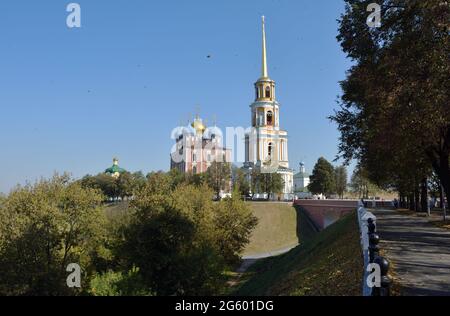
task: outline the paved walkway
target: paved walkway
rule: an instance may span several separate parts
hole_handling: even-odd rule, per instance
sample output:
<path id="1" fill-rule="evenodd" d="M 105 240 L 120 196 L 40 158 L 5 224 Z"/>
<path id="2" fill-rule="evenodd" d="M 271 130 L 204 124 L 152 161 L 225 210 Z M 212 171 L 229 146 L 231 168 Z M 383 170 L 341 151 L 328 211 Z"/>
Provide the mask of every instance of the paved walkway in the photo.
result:
<path id="1" fill-rule="evenodd" d="M 381 239 L 380 248 L 385 251 L 387 257 L 395 266 L 395 271 L 403 290 L 402 295 L 437 296 L 450 296 L 450 231 L 433 226 L 427 219 L 409 215 L 398 214 L 394 211 L 378 210 L 374 212 L 377 217 L 377 228 Z"/>
<path id="2" fill-rule="evenodd" d="M 284 254 L 290 251 L 299 245 L 298 243 L 282 249 L 279 249 L 266 252 L 264 252 L 256 254 L 245 255 L 241 258 L 244 260 L 253 259 L 262 259 L 277 256 Z"/>

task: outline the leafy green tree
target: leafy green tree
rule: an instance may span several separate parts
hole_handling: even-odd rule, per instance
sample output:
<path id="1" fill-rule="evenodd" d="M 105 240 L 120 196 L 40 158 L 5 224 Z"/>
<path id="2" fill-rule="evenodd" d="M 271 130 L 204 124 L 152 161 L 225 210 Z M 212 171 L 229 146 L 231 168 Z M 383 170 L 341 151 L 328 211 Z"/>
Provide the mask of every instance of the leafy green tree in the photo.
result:
<path id="1" fill-rule="evenodd" d="M 231 265 L 235 265 L 239 262 L 241 253 L 250 240 L 251 233 L 258 223 L 258 219 L 253 214 L 248 205 L 240 199 L 239 192 L 235 191 L 231 198 L 224 199 L 217 205 L 214 220 L 217 228 L 216 232 L 219 251 L 223 256 L 227 264 Z"/>
<path id="2" fill-rule="evenodd" d="M 261 192 L 260 187 L 260 181 L 259 183 L 260 175 L 260 171 L 256 168 L 252 168 L 250 174 L 251 174 L 249 186 L 250 186 L 251 196 L 253 200 L 255 194 L 259 192 Z"/>
<path id="3" fill-rule="evenodd" d="M 133 173 L 132 172 L 133 189 L 133 193 L 138 190 L 144 187 L 146 183 L 147 180 L 142 171 L 138 171 Z"/>
<path id="4" fill-rule="evenodd" d="M 194 185 L 195 186 L 200 187 L 208 183 L 207 181 L 207 177 L 206 173 L 198 173 L 194 174 L 192 173 L 186 175 L 186 184 Z"/>
<path id="5" fill-rule="evenodd" d="M 344 194 L 347 190 L 347 176 L 348 178 L 347 170 L 345 166 L 339 166 L 335 168 L 335 174 L 336 192 L 342 200 L 344 198 Z"/>
<path id="6" fill-rule="evenodd" d="M 333 165 L 324 158 L 322 157 L 318 159 L 318 160 L 313 170 L 312 174 L 310 178 L 311 181 L 309 185 L 309 189 L 311 193 L 316 194 L 324 194 L 328 196 L 332 194 L 336 193 L 336 184 L 335 173 Z"/>
<path id="7" fill-rule="evenodd" d="M 187 179 L 186 180 L 186 175 L 183 173 L 178 169 L 174 168 L 169 171 L 169 175 L 171 179 L 172 183 L 172 189 L 174 189 L 179 185 L 185 183 L 186 183 Z"/>
<path id="8" fill-rule="evenodd" d="M 243 169 L 239 168 L 235 168 L 234 171 L 234 188 L 238 190 L 240 195 L 246 197 L 250 195 L 251 187 L 250 189 L 250 184 L 248 180 L 247 174 L 245 173 Z"/>
<path id="9" fill-rule="evenodd" d="M 124 200 L 132 196 L 136 188 L 136 185 L 132 174 L 128 172 L 124 172 L 115 180 L 117 188 L 117 193 L 121 200 Z"/>
<path id="10" fill-rule="evenodd" d="M 209 185 L 214 191 L 216 197 L 219 198 L 220 196 L 220 192 L 223 191 L 230 190 L 231 172 L 231 164 L 224 162 L 219 162 L 215 161 L 211 163 L 211 164 L 206 173 L 206 178 Z"/>
<path id="11" fill-rule="evenodd" d="M 248 235 L 254 226 L 254 221 L 244 203 L 233 199 L 216 203 L 212 201 L 213 191 L 206 185 L 199 186 L 186 184 L 181 184 L 173 189 L 170 175 L 162 174 L 154 174 L 149 179 L 145 187 L 136 194 L 131 204 L 133 211 L 133 217 L 129 226 L 125 227 L 123 241 L 119 248 L 118 254 L 124 261 L 123 271 L 127 271 L 134 266 L 139 267 L 139 272 L 146 287 L 152 289 L 156 295 L 209 295 L 219 293 L 224 285 L 224 277 L 223 272 L 236 258 L 248 240 Z"/>
<path id="12" fill-rule="evenodd" d="M 211 226 L 207 225 L 213 218 L 213 204 L 211 200 L 212 192 L 206 188 L 199 189 L 192 186 L 180 186 L 173 193 L 169 190 L 162 193 L 159 189 L 150 185 L 144 191 L 137 194 L 136 199 L 131 202 L 136 209 L 136 219 L 126 232 L 123 248 L 123 257 L 127 260 L 130 267 L 134 265 L 139 267 L 145 283 L 148 287 L 154 289 L 157 295 L 205 295 L 215 291 L 222 285 L 221 274 L 224 268 L 224 263 L 215 247 L 214 232 Z M 165 179 L 154 179 L 161 180 L 161 186 L 166 186 Z"/>
<path id="13" fill-rule="evenodd" d="M 262 173 L 259 168 L 253 168 L 251 171 L 251 180 L 249 186 L 253 198 L 254 194 L 259 193 L 263 193 L 267 194 L 267 201 L 275 194 L 280 194 L 283 192 L 284 184 L 283 178 L 280 174 L 276 173 Z"/>
<path id="14" fill-rule="evenodd" d="M 118 184 L 118 180 L 110 175 L 102 173 L 94 176 L 87 175 L 81 179 L 81 185 L 85 188 L 97 189 L 101 191 L 105 197 L 111 200 L 117 200 L 120 196 L 120 189 Z"/>
<path id="15" fill-rule="evenodd" d="M 36 184 L 17 188 L 8 196 L 1 207 L 0 214 L 0 295 L 69 295 L 79 293 L 67 287 L 66 282 L 67 275 L 66 268 L 69 263 L 78 263 L 84 271 L 83 280 L 88 280 L 96 269 L 94 261 L 106 253 L 103 248 L 106 232 L 104 228 L 105 218 L 101 207 L 102 197 L 97 190 L 84 188 L 77 182 L 71 181 L 69 177 L 56 175 L 50 180 L 42 180 Z"/>
<path id="16" fill-rule="evenodd" d="M 93 296 L 152 296 L 153 294 L 152 290 L 147 289 L 137 268 L 134 268 L 127 272 L 115 272 L 111 270 L 104 273 L 95 275 L 90 282 L 89 294 Z"/>
<path id="17" fill-rule="evenodd" d="M 358 194 L 359 198 L 368 199 L 372 195 L 376 194 L 380 190 L 377 186 L 371 182 L 369 178 L 368 173 L 364 168 L 359 165 L 354 169 L 351 179 L 350 186 L 353 193 Z"/>
<path id="18" fill-rule="evenodd" d="M 336 122 L 341 133 L 340 155 L 348 161 L 355 158 L 365 167 L 371 180 L 378 185 L 396 187 L 401 195 L 408 195 L 413 205 L 418 203 L 420 183 L 431 174 L 431 168 L 437 173 L 448 197 L 450 193 L 450 100 L 448 75 L 450 71 L 450 60 L 448 56 L 450 45 L 448 33 L 450 17 L 450 7 L 446 1 L 432 0 L 386 0 L 378 1 L 382 8 L 382 22 L 380 28 L 370 28 L 366 22 L 368 13 L 366 9 L 371 0 L 346 0 L 346 11 L 341 17 L 338 39 L 344 51 L 353 60 L 354 65 L 348 72 L 347 79 L 341 83 L 343 92 L 340 109 L 330 118 Z"/>

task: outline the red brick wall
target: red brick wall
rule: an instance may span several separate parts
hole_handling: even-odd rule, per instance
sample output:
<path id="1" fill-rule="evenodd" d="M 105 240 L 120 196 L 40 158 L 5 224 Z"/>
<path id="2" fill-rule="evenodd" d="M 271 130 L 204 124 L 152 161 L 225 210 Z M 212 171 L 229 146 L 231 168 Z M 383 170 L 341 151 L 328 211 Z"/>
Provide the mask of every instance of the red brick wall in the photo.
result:
<path id="1" fill-rule="evenodd" d="M 296 200 L 294 204 L 303 208 L 305 211 L 320 229 L 324 229 L 342 217 L 357 209 L 358 201 L 356 200 Z"/>

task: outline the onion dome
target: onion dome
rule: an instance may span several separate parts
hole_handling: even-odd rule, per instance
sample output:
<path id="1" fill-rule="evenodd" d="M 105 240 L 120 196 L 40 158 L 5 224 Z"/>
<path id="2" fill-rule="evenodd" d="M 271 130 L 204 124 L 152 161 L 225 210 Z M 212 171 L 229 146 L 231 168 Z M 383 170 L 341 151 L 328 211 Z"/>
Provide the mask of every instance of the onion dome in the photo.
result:
<path id="1" fill-rule="evenodd" d="M 116 178 L 120 177 L 120 175 L 127 171 L 126 170 L 122 168 L 120 168 L 118 164 L 119 162 L 117 158 L 114 158 L 113 161 L 113 165 L 109 168 L 105 170 L 105 173 L 110 175 Z"/>

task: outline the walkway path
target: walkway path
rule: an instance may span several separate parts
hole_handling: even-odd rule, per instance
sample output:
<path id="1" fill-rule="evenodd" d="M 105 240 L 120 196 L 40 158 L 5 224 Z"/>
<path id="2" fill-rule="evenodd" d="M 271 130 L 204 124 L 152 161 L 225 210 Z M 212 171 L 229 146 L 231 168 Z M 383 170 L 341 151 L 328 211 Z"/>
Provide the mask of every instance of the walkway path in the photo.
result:
<path id="1" fill-rule="evenodd" d="M 402 289 L 402 295 L 413 295 L 450 296 L 450 231 L 435 227 L 425 218 L 400 214 L 394 211 L 378 210 L 374 212 L 377 217 L 377 228 L 381 238 L 380 248 L 385 251 L 387 257 L 395 266 L 395 272 Z"/>

